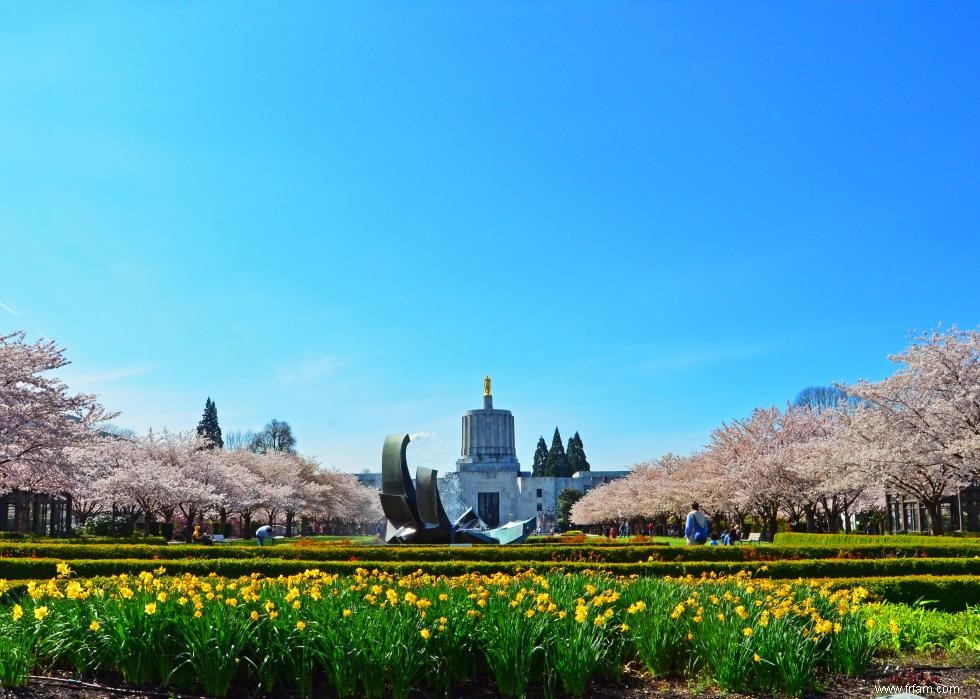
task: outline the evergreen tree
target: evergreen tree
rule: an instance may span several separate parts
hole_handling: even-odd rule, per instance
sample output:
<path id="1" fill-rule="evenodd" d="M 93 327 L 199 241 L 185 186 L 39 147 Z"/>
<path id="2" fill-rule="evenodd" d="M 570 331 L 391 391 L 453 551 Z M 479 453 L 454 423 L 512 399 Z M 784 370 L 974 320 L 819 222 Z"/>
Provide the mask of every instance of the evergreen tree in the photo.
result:
<path id="1" fill-rule="evenodd" d="M 568 462 L 567 457 L 558 428 L 556 427 L 553 438 L 551 447 L 548 452 L 547 458 L 545 462 L 544 471 L 544 476 L 565 477 L 571 475 L 568 471 Z"/>
<path id="2" fill-rule="evenodd" d="M 584 450 L 584 445 L 577 431 L 574 436 L 569 438 L 566 452 L 569 465 L 570 475 L 580 471 L 590 471 L 591 467 L 586 457 Z"/>
<path id="3" fill-rule="evenodd" d="M 557 504 L 557 513 L 556 522 L 559 528 L 566 531 L 572 525 L 569 517 L 572 506 L 585 495 L 584 493 L 574 488 L 566 488 L 559 494 Z"/>
<path id="4" fill-rule="evenodd" d="M 205 440 L 208 444 L 207 449 L 223 448 L 224 444 L 220 427 L 215 403 L 208 396 L 202 417 L 197 427 L 197 434 Z"/>
<path id="5" fill-rule="evenodd" d="M 538 441 L 533 460 L 532 472 L 532 476 L 535 477 L 543 476 L 548 453 L 547 446 L 542 435 Z"/>

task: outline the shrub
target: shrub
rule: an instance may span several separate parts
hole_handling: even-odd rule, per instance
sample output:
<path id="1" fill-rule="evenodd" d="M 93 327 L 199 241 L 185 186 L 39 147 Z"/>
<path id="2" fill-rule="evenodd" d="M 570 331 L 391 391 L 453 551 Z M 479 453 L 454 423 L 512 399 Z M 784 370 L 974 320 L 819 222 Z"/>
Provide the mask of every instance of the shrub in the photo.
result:
<path id="1" fill-rule="evenodd" d="M 125 516 L 114 516 L 107 514 L 102 514 L 93 516 L 88 518 L 82 528 L 85 534 L 97 536 L 108 536 L 129 537 L 133 535 L 134 527 L 132 519 Z"/>
<path id="2" fill-rule="evenodd" d="M 905 534 L 887 535 L 841 534 L 795 533 L 777 533 L 773 544 L 780 545 L 843 545 L 866 544 L 891 545 L 921 544 L 926 545 L 957 544 L 971 546 L 980 550 L 980 541 L 976 538 L 978 534 L 969 532 L 964 534 L 958 533 L 954 536 L 938 536 Z"/>

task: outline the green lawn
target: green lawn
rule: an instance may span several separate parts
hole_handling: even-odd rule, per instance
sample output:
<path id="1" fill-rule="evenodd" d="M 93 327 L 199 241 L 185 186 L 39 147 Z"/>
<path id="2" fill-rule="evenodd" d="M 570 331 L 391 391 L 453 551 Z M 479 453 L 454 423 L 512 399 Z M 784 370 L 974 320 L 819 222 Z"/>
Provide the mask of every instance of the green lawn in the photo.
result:
<path id="1" fill-rule="evenodd" d="M 359 545 L 374 544 L 380 543 L 377 537 L 372 535 L 355 535 L 347 536 L 325 535 L 317 535 L 306 537 L 292 537 L 288 539 L 277 539 L 273 545 L 276 546 L 290 546 L 295 544 L 302 539 L 305 540 L 319 542 L 348 542 Z M 232 541 L 222 545 L 251 546 L 258 546 L 257 539 L 251 538 Z"/>

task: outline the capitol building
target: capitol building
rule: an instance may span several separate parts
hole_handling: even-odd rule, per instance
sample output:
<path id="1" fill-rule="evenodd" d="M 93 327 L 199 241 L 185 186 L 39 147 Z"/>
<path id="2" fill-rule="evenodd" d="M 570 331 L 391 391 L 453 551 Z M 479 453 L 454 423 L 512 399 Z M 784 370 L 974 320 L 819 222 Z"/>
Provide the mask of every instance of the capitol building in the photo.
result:
<path id="1" fill-rule="evenodd" d="M 555 525 L 559 493 L 570 488 L 584 492 L 604 483 L 626 476 L 630 471 L 580 471 L 568 477 L 532 476 L 531 471 L 521 469 L 515 446 L 514 415 L 508 410 L 494 408 L 489 376 L 486 381 L 482 408 L 466 411 L 461 418 L 461 447 L 456 466 L 460 495 L 464 506 L 471 507 L 491 529 L 507 522 L 536 518 L 536 527 L 549 532 Z M 358 476 L 367 485 L 380 486 L 380 474 L 369 473 Z"/>

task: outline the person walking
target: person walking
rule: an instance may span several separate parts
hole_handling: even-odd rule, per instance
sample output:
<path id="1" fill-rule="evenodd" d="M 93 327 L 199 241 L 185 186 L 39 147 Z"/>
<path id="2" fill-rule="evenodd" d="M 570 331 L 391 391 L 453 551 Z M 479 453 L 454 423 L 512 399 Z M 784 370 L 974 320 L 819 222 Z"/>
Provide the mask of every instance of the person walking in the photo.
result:
<path id="1" fill-rule="evenodd" d="M 696 501 L 691 503 L 691 510 L 687 515 L 684 533 L 689 545 L 702 544 L 706 544 L 708 533 L 708 519 L 706 515 L 700 511 L 699 505 Z"/>
<path id="2" fill-rule="evenodd" d="M 263 546 L 265 541 L 268 540 L 271 544 L 273 541 L 273 535 L 271 525 L 265 525 L 256 529 L 256 535 L 259 546 Z"/>

